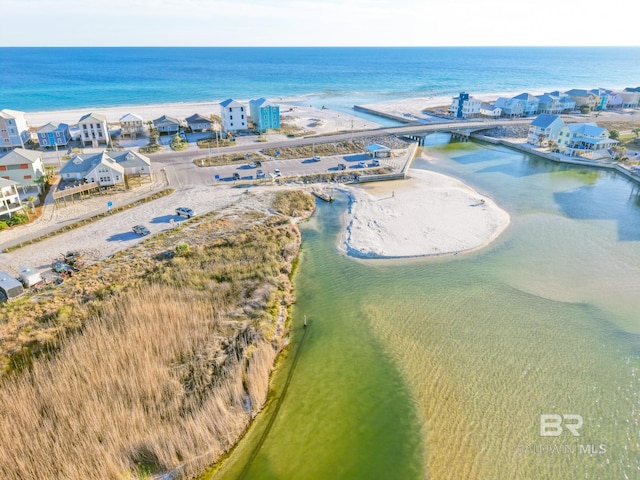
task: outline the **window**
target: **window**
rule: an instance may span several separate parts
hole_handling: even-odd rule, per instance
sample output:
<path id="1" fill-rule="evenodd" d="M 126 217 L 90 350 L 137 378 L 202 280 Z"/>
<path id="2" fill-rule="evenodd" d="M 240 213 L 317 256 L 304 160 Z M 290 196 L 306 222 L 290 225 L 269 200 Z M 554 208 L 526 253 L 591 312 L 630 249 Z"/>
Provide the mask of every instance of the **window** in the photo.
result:
<path id="1" fill-rule="evenodd" d="M 28 180 L 32 178 L 32 176 L 30 175 L 25 175 L 24 178 L 26 180 Z"/>

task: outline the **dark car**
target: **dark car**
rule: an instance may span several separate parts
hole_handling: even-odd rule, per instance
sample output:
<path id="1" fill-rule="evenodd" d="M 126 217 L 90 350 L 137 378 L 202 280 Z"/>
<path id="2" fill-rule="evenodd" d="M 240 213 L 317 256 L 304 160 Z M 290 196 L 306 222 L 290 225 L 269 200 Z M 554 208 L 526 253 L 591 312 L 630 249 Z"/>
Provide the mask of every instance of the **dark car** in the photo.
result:
<path id="1" fill-rule="evenodd" d="M 239 173 L 238 172 L 234 172 L 233 175 L 233 180 L 239 180 L 241 178 Z"/>
<path id="2" fill-rule="evenodd" d="M 346 169 L 346 165 L 342 163 L 339 163 L 337 166 L 338 170 L 344 170 Z"/>

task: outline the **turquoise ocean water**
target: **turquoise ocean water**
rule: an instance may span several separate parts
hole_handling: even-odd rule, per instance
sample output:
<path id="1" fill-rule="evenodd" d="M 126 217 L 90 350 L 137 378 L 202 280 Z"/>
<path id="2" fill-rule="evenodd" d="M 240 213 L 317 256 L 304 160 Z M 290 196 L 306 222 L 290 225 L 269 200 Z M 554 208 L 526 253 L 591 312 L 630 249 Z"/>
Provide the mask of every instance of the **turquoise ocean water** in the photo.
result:
<path id="1" fill-rule="evenodd" d="M 640 47 L 555 47 L 466 47 L 284 48 L 136 48 L 49 48 L 25 47 L 21 48 L 0 48 L 0 107 L 29 112 L 79 108 L 153 104 L 162 103 L 219 101 L 230 97 L 242 100 L 259 97 L 296 99 L 305 103 L 347 110 L 353 105 L 424 96 L 449 96 L 465 91 L 475 94 L 518 91 L 536 93 L 557 89 L 580 88 L 613 88 L 636 87 L 640 85 Z"/>

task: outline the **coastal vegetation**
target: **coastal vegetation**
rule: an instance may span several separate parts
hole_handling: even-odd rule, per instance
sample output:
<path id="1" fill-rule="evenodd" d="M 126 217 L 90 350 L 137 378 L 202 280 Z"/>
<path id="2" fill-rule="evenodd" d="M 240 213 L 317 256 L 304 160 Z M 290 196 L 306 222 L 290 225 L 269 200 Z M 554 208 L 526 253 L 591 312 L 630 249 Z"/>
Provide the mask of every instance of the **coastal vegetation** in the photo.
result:
<path id="1" fill-rule="evenodd" d="M 1 324 L 5 378 L 1 380 L 0 451 L 0 476 L 5 479 L 40 478 L 144 478 L 155 473 L 173 471 L 176 479 L 192 476 L 211 464 L 235 443 L 267 398 L 269 374 L 279 351 L 287 345 L 286 328 L 287 307 L 295 300 L 289 276 L 302 239 L 291 216 L 306 217 L 315 208 L 312 196 L 296 191 L 265 195 L 263 210 L 237 207 L 184 221 L 181 228 L 156 235 L 138 245 L 80 271 L 58 288 L 38 293 L 3 306 Z M 280 214 L 264 213 L 267 208 Z"/>

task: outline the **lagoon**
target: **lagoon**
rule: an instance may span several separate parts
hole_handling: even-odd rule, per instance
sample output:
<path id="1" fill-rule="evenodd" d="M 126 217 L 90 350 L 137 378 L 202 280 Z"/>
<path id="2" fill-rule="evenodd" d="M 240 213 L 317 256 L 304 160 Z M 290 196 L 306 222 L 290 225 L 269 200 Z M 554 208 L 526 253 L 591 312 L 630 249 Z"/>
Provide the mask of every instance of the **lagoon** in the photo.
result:
<path id="1" fill-rule="evenodd" d="M 449 257 L 402 260 L 361 260 L 344 256 L 335 247 L 348 199 L 339 197 L 333 204 L 320 204 L 312 219 L 303 225 L 303 248 L 295 279 L 298 301 L 293 310 L 293 346 L 275 374 L 273 400 L 213 478 L 490 479 L 638 478 L 640 474 L 640 268 L 640 192 L 630 181 L 609 172 L 558 165 L 503 147 L 471 142 L 458 144 L 442 133 L 428 137 L 425 157 L 413 166 L 455 176 L 495 201 L 511 215 L 511 226 L 492 244 L 481 251 Z M 579 438 L 568 427 L 576 417 L 567 417 L 558 436 L 541 436 L 541 415 L 580 415 Z M 304 314 L 309 318 L 309 328 L 276 419 L 268 425 L 301 338 Z"/>

